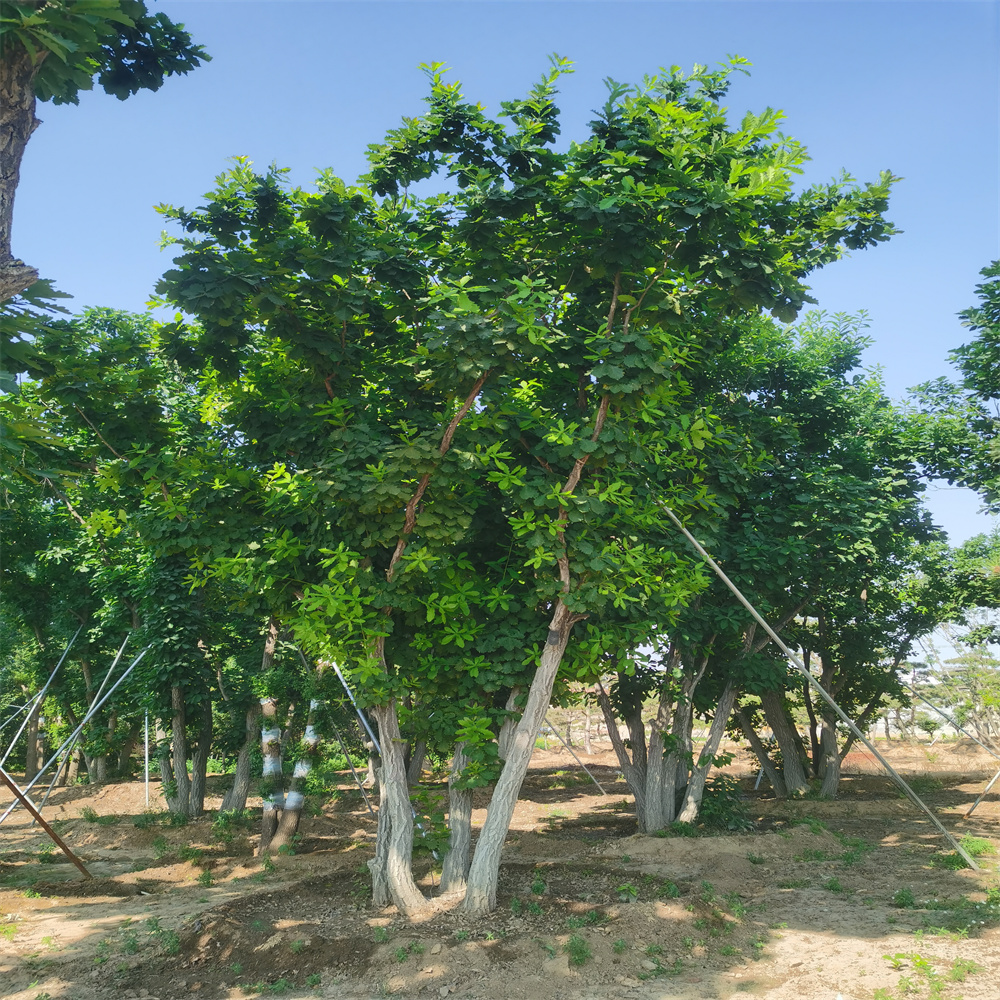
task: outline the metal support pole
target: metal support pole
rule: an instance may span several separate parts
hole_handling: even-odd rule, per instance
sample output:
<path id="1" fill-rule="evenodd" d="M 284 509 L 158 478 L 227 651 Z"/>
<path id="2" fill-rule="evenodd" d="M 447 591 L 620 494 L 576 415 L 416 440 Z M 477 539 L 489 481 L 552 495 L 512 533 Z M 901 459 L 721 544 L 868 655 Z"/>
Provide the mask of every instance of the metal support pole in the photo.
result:
<path id="1" fill-rule="evenodd" d="M 979 871 L 979 866 L 929 808 L 867 738 L 787 645 L 782 640 L 666 504 L 661 501 L 656 501 L 692 546 L 771 638 L 788 660 L 836 713 L 861 742 L 870 750 L 885 770 L 896 782 L 910 799 L 926 814 L 933 824 L 971 869 Z"/>
<path id="2" fill-rule="evenodd" d="M 144 766 L 145 788 L 145 804 L 147 811 L 149 807 L 149 726 L 148 709 L 145 713 L 145 743 Z"/>
<path id="3" fill-rule="evenodd" d="M 84 625 L 81 625 L 70 641 L 42 689 L 33 699 L 33 703 L 40 703 L 44 697 L 48 689 L 82 629 Z M 0 760 L 1 767 L 9 757 L 29 720 L 35 704 L 28 703 L 32 705 L 9 747 Z"/>
<path id="4" fill-rule="evenodd" d="M 964 818 L 968 819 L 988 793 L 1000 777 L 1000 770 L 990 781 L 986 787 L 966 813 Z"/>
<path id="5" fill-rule="evenodd" d="M 331 721 L 332 727 L 347 761 L 355 781 L 364 799 L 367 808 L 372 818 L 376 819 L 375 813 L 365 790 L 362 782 L 351 760 L 345 743 L 336 724 Z"/>
<path id="6" fill-rule="evenodd" d="M 546 715 L 544 721 L 556 735 L 577 762 L 599 789 L 603 795 L 607 796 L 608 794 L 586 766 L 575 753 L 572 748 L 561 735 L 556 727 L 552 726 Z"/>
<path id="7" fill-rule="evenodd" d="M 145 654 L 149 647 L 143 649 L 129 667 L 107 693 L 100 702 L 92 705 L 83 719 L 72 734 L 66 739 L 49 760 L 39 771 L 35 778 L 26 786 L 25 792 L 29 791 L 67 746 L 77 738 L 87 723 L 111 696 L 117 688 L 129 675 Z M 15 809 L 18 803 L 14 801 L 0 817 L 0 824 Z"/>
<path id="8" fill-rule="evenodd" d="M 962 733 L 977 744 L 989 754 L 1000 761 L 1000 754 L 997 753 L 962 727 L 927 699 L 918 693 L 915 689 L 911 687 L 912 694 L 948 722 L 955 730 Z"/>

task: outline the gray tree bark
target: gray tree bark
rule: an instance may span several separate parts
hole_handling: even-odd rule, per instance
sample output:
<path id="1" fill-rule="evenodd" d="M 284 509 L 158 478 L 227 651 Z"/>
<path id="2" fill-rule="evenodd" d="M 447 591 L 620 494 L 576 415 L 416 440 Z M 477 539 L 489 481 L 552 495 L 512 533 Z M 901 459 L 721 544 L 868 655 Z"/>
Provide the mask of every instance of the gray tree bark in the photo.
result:
<path id="1" fill-rule="evenodd" d="M 247 711 L 245 720 L 246 734 L 238 754 L 233 785 L 226 791 L 219 811 L 241 811 L 245 809 L 250 787 L 250 759 L 252 748 L 257 739 L 258 728 L 261 709 L 259 704 L 255 704 Z"/>
<path id="2" fill-rule="evenodd" d="M 495 908 L 501 853 L 519 793 L 534 747 L 535 738 L 549 705 L 553 684 L 567 645 L 572 627 L 579 618 L 571 612 L 559 596 L 550 622 L 547 640 L 530 687 L 524 711 L 513 733 L 507 753 L 506 761 L 496 785 L 470 868 L 464 909 L 472 915 L 485 915 Z"/>
<path id="3" fill-rule="evenodd" d="M 295 766 L 277 829 L 270 845 L 271 850 L 276 851 L 282 847 L 291 845 L 300 823 L 304 802 L 304 793 L 306 782 L 319 748 L 319 738 L 315 731 L 317 714 L 321 706 L 319 701 L 310 701 L 305 730 L 300 743 L 301 755 Z"/>
<path id="4" fill-rule="evenodd" d="M 380 777 L 380 810 L 388 811 L 388 847 L 385 864 L 388 887 L 393 901 L 401 913 L 408 916 L 416 915 L 427 906 L 427 901 L 415 883 L 411 869 L 413 838 L 413 822 L 403 752 L 404 742 L 401 737 L 395 700 L 391 700 L 388 704 L 376 707 L 372 710 L 379 727 L 379 737 L 382 753 L 382 765 Z"/>
<path id="5" fill-rule="evenodd" d="M 737 691 L 734 681 L 730 680 L 726 685 L 720 697 L 718 706 L 710 728 L 708 738 L 697 763 L 689 778 L 683 804 L 678 815 L 678 821 L 691 823 L 695 822 L 698 816 L 708 774 L 724 733 L 735 702 Z"/>
<path id="6" fill-rule="evenodd" d="M 803 765 L 802 746 L 798 735 L 787 714 L 784 704 L 783 693 L 779 691 L 772 691 L 759 695 L 767 722 L 773 733 L 781 750 L 782 758 L 782 774 L 788 795 L 796 795 L 808 789 L 808 782 Z"/>
<path id="7" fill-rule="evenodd" d="M 449 789 L 449 807 L 448 822 L 450 834 L 449 848 L 444 860 L 441 881 L 441 890 L 446 893 L 459 892 L 466 890 L 470 860 L 472 807 L 473 803 L 473 789 L 454 787 L 469 760 L 464 751 L 464 742 L 456 745 L 448 781 Z"/>

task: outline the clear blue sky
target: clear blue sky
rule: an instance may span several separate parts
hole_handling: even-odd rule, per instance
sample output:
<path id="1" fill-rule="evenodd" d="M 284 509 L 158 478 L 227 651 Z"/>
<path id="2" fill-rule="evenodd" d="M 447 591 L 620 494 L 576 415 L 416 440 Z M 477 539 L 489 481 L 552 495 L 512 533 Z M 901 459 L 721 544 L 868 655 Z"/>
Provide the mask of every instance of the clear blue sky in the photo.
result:
<path id="1" fill-rule="evenodd" d="M 882 366 L 890 393 L 899 398 L 913 384 L 948 373 L 947 352 L 969 338 L 955 314 L 972 303 L 979 269 L 1000 255 L 998 142 L 1000 110 L 1000 5 L 994 0 L 864 0 L 701 0 L 697 2 L 545 2 L 383 2 L 169 1 L 152 5 L 185 24 L 214 60 L 194 73 L 122 103 L 98 91 L 83 95 L 80 107 L 40 106 L 42 124 L 28 145 L 15 211 L 14 252 L 76 297 L 73 308 L 96 304 L 140 310 L 170 258 L 156 246 L 164 223 L 152 208 L 158 202 L 194 206 L 233 154 L 290 167 L 294 182 L 310 185 L 316 168 L 330 167 L 349 180 L 364 170 L 364 149 L 407 114 L 419 113 L 425 88 L 419 62 L 445 61 L 464 84 L 465 94 L 492 109 L 529 88 L 555 51 L 574 60 L 577 73 L 563 82 L 564 137 L 576 136 L 603 98 L 603 77 L 632 81 L 666 64 L 715 63 L 736 52 L 754 62 L 751 78 L 738 80 L 726 101 L 735 115 L 773 105 L 786 111 L 785 131 L 810 148 L 805 182 L 826 181 L 844 169 L 863 181 L 887 168 L 906 179 L 898 185 L 889 216 L 905 232 L 889 243 L 830 266 L 811 281 L 821 309 L 869 312 L 875 341 L 866 361 Z M 933 490 L 928 500 L 936 516 L 957 542 L 990 526 L 967 491 Z"/>

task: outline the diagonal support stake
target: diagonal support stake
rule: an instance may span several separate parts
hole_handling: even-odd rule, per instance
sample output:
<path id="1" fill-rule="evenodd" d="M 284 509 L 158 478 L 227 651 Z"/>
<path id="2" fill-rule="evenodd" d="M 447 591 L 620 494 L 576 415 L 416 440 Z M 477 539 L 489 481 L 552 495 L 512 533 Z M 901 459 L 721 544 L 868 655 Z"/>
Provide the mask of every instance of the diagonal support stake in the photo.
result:
<path id="1" fill-rule="evenodd" d="M 91 880 L 92 876 L 82 863 L 59 836 L 42 817 L 31 802 L 22 792 L 4 768 L 0 767 L 0 777 L 19 801 L 29 812 L 54 842 L 87 879 Z"/>
<path id="2" fill-rule="evenodd" d="M 604 796 L 609 795 L 603 787 L 590 770 L 586 767 L 567 741 L 561 735 L 558 730 L 549 721 L 546 714 L 544 721 L 555 734 L 560 741 L 590 778 Z"/>
<path id="3" fill-rule="evenodd" d="M 929 808 L 859 729 L 788 646 L 779 637 L 766 621 L 668 506 L 660 500 L 655 501 L 696 551 L 766 632 L 788 660 L 836 713 L 862 743 L 867 747 L 909 798 L 926 814 L 933 824 L 971 869 L 979 871 L 979 866 Z"/>

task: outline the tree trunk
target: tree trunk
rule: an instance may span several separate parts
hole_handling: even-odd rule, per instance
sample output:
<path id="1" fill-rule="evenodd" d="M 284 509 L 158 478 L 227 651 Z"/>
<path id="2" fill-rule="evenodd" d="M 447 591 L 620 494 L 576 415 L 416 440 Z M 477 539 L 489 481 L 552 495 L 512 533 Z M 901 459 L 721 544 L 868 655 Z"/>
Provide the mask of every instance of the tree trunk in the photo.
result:
<path id="1" fill-rule="evenodd" d="M 233 785 L 226 791 L 219 811 L 241 811 L 245 809 L 250 787 L 250 759 L 253 745 L 256 740 L 261 709 L 259 704 L 255 704 L 246 713 L 245 723 L 246 735 L 238 754 Z"/>
<path id="2" fill-rule="evenodd" d="M 68 766 L 65 775 L 64 784 L 70 786 L 75 785 L 78 779 L 81 755 L 81 751 L 78 747 L 74 747 L 71 752 Z"/>
<path id="3" fill-rule="evenodd" d="M 781 750 L 782 758 L 782 773 L 787 793 L 794 796 L 808 789 L 808 783 L 803 765 L 802 754 L 802 746 L 797 733 L 789 718 L 784 704 L 783 693 L 777 690 L 759 695 L 767 721 Z"/>
<path id="4" fill-rule="evenodd" d="M 276 832 L 270 844 L 270 850 L 275 851 L 291 845 L 300 823 L 304 802 L 304 793 L 306 782 L 319 748 L 319 738 L 315 730 L 316 715 L 322 703 L 315 700 L 310 701 L 305 730 L 300 743 L 301 756 L 297 760 Z"/>
<path id="5" fill-rule="evenodd" d="M 441 881 L 441 891 L 445 893 L 462 892 L 466 889 L 470 860 L 473 789 L 455 787 L 463 770 L 469 762 L 464 752 L 464 742 L 456 745 L 448 782 L 449 788 L 449 803 L 448 824 L 450 833 L 449 848 L 444 860 Z"/>
<path id="6" fill-rule="evenodd" d="M 735 713 L 735 717 L 744 735 L 758 759 L 776 797 L 780 799 L 787 798 L 787 791 L 782 777 L 775 767 L 763 743 L 754 729 L 742 708 L 738 708 Z"/>
<path id="7" fill-rule="evenodd" d="M 382 791 L 381 768 L 375 766 L 375 757 L 369 757 L 370 763 L 375 775 L 373 786 L 377 783 L 379 790 L 379 805 L 377 817 L 375 856 L 367 863 L 372 877 L 373 906 L 383 908 L 389 905 L 390 899 L 388 880 L 388 862 L 390 835 L 390 812 Z"/>
<path id="8" fill-rule="evenodd" d="M 716 755 L 734 705 L 737 692 L 734 682 L 730 679 L 724 688 L 703 749 L 688 781 L 684 801 L 678 817 L 679 822 L 693 823 L 697 820 L 709 770 Z"/>
<path id="9" fill-rule="evenodd" d="M 380 810 L 388 810 L 389 831 L 386 873 L 389 891 L 395 904 L 401 913 L 407 916 L 415 915 L 426 907 L 427 901 L 418 888 L 413 878 L 411 867 L 413 840 L 413 821 L 403 754 L 404 743 L 400 734 L 395 699 L 387 704 L 375 707 L 372 712 L 378 724 L 382 756 L 382 765 L 380 777 Z"/>
<path id="10" fill-rule="evenodd" d="M 508 749 L 518 722 L 517 709 L 517 702 L 520 695 L 520 688 L 514 686 L 509 693 L 505 706 L 505 711 L 511 713 L 503 720 L 498 737 L 498 757 L 502 760 L 506 759 Z"/>
<path id="11" fill-rule="evenodd" d="M 473 915 L 485 915 L 495 908 L 501 853 L 523 780 L 533 752 L 535 738 L 549 705 L 553 685 L 567 645 L 573 624 L 579 619 L 568 609 L 560 596 L 557 600 L 538 667 L 530 687 L 524 711 L 515 729 L 508 749 L 506 761 L 496 785 L 471 864 L 464 909 Z"/>
<path id="12" fill-rule="evenodd" d="M 407 779 L 409 787 L 413 787 L 419 784 L 421 778 L 427 751 L 427 744 L 425 740 L 417 740 L 413 748 L 412 754 L 407 769 Z"/>
<path id="13" fill-rule="evenodd" d="M 211 745 L 213 716 L 211 699 L 207 696 L 201 707 L 201 725 L 199 729 L 196 748 L 191 757 L 191 776 L 188 795 L 187 814 L 193 818 L 201 816 L 204 810 L 207 775 L 207 767 Z"/>
<path id="14" fill-rule="evenodd" d="M 620 734 L 608 694 L 601 685 L 598 695 L 598 703 L 602 710 L 614 750 L 622 773 L 636 802 L 636 812 L 640 833 L 649 832 L 647 825 L 647 807 L 646 802 L 648 762 L 645 755 L 640 757 L 633 743 L 631 756 Z M 649 753 L 653 753 L 662 746 L 654 725 L 654 730 L 650 738 Z M 646 751 L 645 740 L 641 748 Z"/>
<path id="15" fill-rule="evenodd" d="M 261 784 L 262 804 L 262 816 L 261 833 L 258 852 L 261 856 L 267 853 L 272 839 L 277 829 L 279 812 L 283 799 L 283 782 L 281 754 L 281 730 L 276 725 L 277 703 L 274 698 L 265 698 L 261 700 L 262 716 L 261 720 L 262 778 Z"/>
<path id="16" fill-rule="evenodd" d="M 39 272 L 12 256 L 11 241 L 14 202 L 24 150 L 31 135 L 40 123 L 35 116 L 34 76 L 46 53 L 40 51 L 34 61 L 18 41 L 10 39 L 0 59 L 0 302 L 20 293 L 37 280 Z"/>
<path id="17" fill-rule="evenodd" d="M 820 735 L 821 754 L 820 769 L 820 775 L 822 779 L 821 795 L 826 798 L 835 798 L 838 790 L 841 769 L 836 730 L 837 716 L 831 711 L 822 712 L 823 724 Z"/>
<path id="18" fill-rule="evenodd" d="M 141 723 L 133 724 L 125 738 L 119 751 L 115 769 L 115 776 L 121 780 L 128 780 L 131 776 L 131 757 L 137 745 Z"/>
<path id="19" fill-rule="evenodd" d="M 588 704 L 585 713 L 584 736 L 584 748 L 585 752 L 588 756 L 592 756 L 591 729 L 591 711 Z"/>
<path id="20" fill-rule="evenodd" d="M 25 781 L 29 782 L 36 777 L 41 762 L 39 758 L 39 715 L 41 708 L 41 699 L 34 705 L 29 714 L 26 736 Z"/>
<path id="21" fill-rule="evenodd" d="M 172 707 L 172 726 L 171 755 L 173 779 L 176 790 L 177 811 L 189 814 L 190 792 L 191 783 L 188 771 L 188 747 L 186 731 L 186 707 L 183 689 L 175 684 L 171 689 Z"/>

